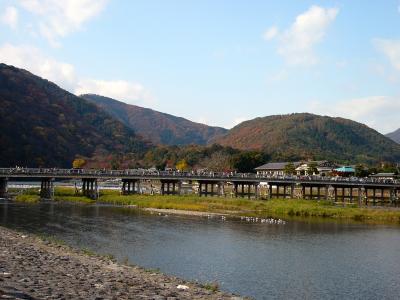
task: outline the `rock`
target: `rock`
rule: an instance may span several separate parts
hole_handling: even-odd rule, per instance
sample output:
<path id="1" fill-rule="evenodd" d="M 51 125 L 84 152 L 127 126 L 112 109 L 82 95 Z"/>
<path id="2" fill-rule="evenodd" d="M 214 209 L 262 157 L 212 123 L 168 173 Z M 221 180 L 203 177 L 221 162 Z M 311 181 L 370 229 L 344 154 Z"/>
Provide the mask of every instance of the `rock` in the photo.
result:
<path id="1" fill-rule="evenodd" d="M 179 285 L 178 284 L 177 289 L 183 290 L 187 290 L 190 288 L 188 286 L 184 285 Z"/>

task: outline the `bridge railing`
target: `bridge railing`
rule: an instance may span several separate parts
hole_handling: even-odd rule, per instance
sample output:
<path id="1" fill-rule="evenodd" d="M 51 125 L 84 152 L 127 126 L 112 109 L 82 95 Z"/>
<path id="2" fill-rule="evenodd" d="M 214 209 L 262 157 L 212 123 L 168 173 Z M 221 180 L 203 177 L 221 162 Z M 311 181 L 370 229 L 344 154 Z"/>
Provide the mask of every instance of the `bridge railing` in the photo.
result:
<path id="1" fill-rule="evenodd" d="M 66 177 L 75 177 L 94 176 L 110 178 L 115 178 L 129 176 L 133 176 L 158 179 L 165 178 L 171 178 L 184 180 L 207 179 L 215 180 L 220 179 L 226 181 L 242 180 L 260 181 L 295 182 L 311 182 L 328 183 L 365 184 L 375 184 L 400 185 L 400 180 L 394 179 L 356 178 L 358 177 L 333 177 L 311 176 L 264 176 L 252 173 L 218 172 L 199 172 L 161 171 L 138 169 L 117 170 L 97 169 L 69 169 L 47 168 L 0 168 L 0 175 L 5 176 L 16 176 L 27 177 L 31 176 Z"/>

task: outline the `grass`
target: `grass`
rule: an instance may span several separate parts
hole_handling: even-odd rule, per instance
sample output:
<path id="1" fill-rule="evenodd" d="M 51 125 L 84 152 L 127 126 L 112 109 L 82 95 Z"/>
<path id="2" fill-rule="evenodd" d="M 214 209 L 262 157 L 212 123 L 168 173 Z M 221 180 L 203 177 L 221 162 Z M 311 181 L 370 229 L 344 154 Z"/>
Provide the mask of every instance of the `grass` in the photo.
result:
<path id="1" fill-rule="evenodd" d="M 134 205 L 140 208 L 173 209 L 180 210 L 221 213 L 227 213 L 233 215 L 243 216 L 270 217 L 317 218 L 360 221 L 364 222 L 395 223 L 400 224 L 400 210 L 380 208 L 378 209 L 357 207 L 356 205 L 339 206 L 327 201 L 305 200 L 274 199 L 269 201 L 237 198 L 199 197 L 196 195 L 177 196 L 173 195 L 120 195 L 119 191 L 111 190 L 101 190 L 99 202 L 118 205 Z M 81 203 L 88 204 L 95 203 L 95 201 L 83 196 L 75 195 L 74 188 L 58 187 L 55 190 L 55 200 Z M 33 193 L 36 191 L 28 191 L 30 192 L 17 196 L 17 201 L 34 202 L 38 201 L 39 197 Z"/>
<path id="2" fill-rule="evenodd" d="M 216 282 L 209 282 L 211 283 L 206 283 L 202 285 L 202 287 L 213 292 L 214 292 L 214 293 L 219 291 L 219 284 Z"/>
<path id="3" fill-rule="evenodd" d="M 15 201 L 19 202 L 30 203 L 36 203 L 40 201 L 40 196 L 38 195 L 24 194 L 20 194 L 15 197 Z"/>

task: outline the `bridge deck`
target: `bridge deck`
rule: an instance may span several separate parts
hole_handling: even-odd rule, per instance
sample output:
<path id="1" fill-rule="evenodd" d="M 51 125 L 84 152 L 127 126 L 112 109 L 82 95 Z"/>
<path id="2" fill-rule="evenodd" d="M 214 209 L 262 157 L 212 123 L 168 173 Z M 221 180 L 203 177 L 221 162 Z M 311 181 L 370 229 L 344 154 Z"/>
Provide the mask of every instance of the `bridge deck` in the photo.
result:
<path id="1" fill-rule="evenodd" d="M 273 185 L 285 185 L 298 184 L 310 186 L 323 186 L 329 185 L 339 187 L 347 187 L 396 188 L 400 188 L 400 180 L 356 179 L 329 177 L 308 176 L 296 177 L 287 177 L 281 178 L 260 176 L 255 174 L 217 173 L 212 172 L 208 173 L 177 172 L 157 171 L 127 170 L 94 170 L 72 169 L 55 169 L 33 168 L 0 168 L 0 177 L 20 179 L 27 178 L 76 179 L 127 179 L 140 180 L 189 181 L 227 182 L 239 182 L 245 184 L 251 184 L 264 182 Z"/>

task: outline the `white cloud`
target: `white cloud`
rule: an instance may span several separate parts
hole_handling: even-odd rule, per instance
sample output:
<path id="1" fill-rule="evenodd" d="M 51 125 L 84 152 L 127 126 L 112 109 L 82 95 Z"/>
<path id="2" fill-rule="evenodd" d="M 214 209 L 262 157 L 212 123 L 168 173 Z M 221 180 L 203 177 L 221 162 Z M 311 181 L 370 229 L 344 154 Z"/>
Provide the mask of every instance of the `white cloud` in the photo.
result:
<path id="1" fill-rule="evenodd" d="M 8 26 L 13 29 L 15 29 L 17 28 L 18 20 L 18 11 L 15 7 L 11 6 L 10 6 L 6 8 L 4 13 L 2 14 L 0 18 L 2 23 L 6 24 Z"/>
<path id="2" fill-rule="evenodd" d="M 400 121 L 399 117 L 400 105 L 400 97 L 378 96 L 373 96 L 369 97 L 352 99 L 335 103 L 322 103 L 317 101 L 309 104 L 309 108 L 311 112 L 324 115 L 347 118 L 363 123 L 377 130 L 382 133 L 387 133 L 400 128 Z"/>
<path id="3" fill-rule="evenodd" d="M 104 80 L 86 79 L 80 80 L 74 92 L 78 95 L 81 94 L 92 93 L 120 100 L 130 104 L 137 104 L 143 102 L 152 102 L 152 98 L 149 92 L 145 89 L 143 85 L 134 82 L 130 82 L 123 80 L 108 81 Z"/>
<path id="4" fill-rule="evenodd" d="M 0 47 L 0 61 L 17 67 L 26 69 L 37 75 L 50 80 L 70 91 L 73 89 L 76 81 L 76 76 L 74 68 L 72 65 L 64 62 L 60 62 L 54 59 L 47 57 L 37 48 L 29 46 L 16 46 L 9 44 L 5 44 Z"/>
<path id="5" fill-rule="evenodd" d="M 396 69 L 400 71 L 400 40 L 380 39 L 375 39 L 373 42 L 376 48 L 384 54 L 388 59 L 392 66 Z"/>
<path id="6" fill-rule="evenodd" d="M 275 26 L 273 26 L 266 30 L 266 31 L 263 36 L 265 40 L 270 40 L 274 38 L 278 35 L 279 31 L 277 27 Z"/>
<path id="7" fill-rule="evenodd" d="M 29 46 L 16 46 L 9 44 L 4 44 L 0 49 L 0 62 L 4 63 L 25 69 L 35 74 L 58 84 L 60 87 L 76 94 L 93 93 L 114 98 L 128 103 L 137 104 L 154 101 L 149 92 L 139 83 L 120 80 L 110 81 L 87 78 L 82 78 L 77 75 L 74 66 L 68 63 L 58 61 L 45 55 L 37 48 Z"/>
<path id="8" fill-rule="evenodd" d="M 80 29 L 84 23 L 96 16 L 104 9 L 108 1 L 109 0 L 25 0 L 19 0 L 21 6 L 26 10 L 37 17 L 37 25 L 39 33 L 43 36 L 54 46 L 59 46 L 59 41 L 58 39 L 66 36 L 71 33 Z"/>
<path id="9" fill-rule="evenodd" d="M 316 64 L 319 61 L 314 52 L 314 47 L 322 41 L 326 34 L 329 25 L 335 20 L 339 10 L 336 8 L 325 8 L 317 6 L 311 6 L 307 11 L 297 16 L 293 24 L 286 30 L 278 35 L 279 43 L 277 50 L 278 54 L 282 56 L 289 65 L 303 65 L 307 66 Z M 273 31 L 270 36 L 274 36 Z"/>

